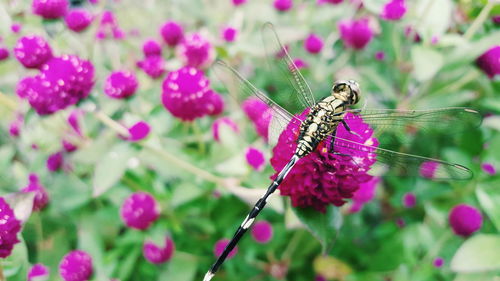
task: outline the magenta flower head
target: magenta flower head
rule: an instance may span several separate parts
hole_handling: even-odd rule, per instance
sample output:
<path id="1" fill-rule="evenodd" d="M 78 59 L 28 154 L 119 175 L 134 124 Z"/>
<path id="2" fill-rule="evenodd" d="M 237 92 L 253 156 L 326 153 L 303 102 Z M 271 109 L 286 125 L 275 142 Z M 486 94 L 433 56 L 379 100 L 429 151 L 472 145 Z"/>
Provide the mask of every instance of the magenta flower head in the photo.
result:
<path id="1" fill-rule="evenodd" d="M 235 6 L 239 6 L 244 4 L 248 1 L 246 0 L 232 0 L 233 5 Z"/>
<path id="2" fill-rule="evenodd" d="M 151 128 L 149 124 L 147 122 L 143 121 L 139 121 L 129 128 L 128 127 L 129 134 L 130 132 L 130 137 L 128 140 L 132 142 L 136 142 L 144 139 L 149 135 Z"/>
<path id="3" fill-rule="evenodd" d="M 7 203 L 3 197 L 0 197 L 0 218 L 2 218 L 0 221 L 0 258 L 5 258 L 10 255 L 15 244 L 17 244 L 19 241 L 17 237 L 18 234 L 21 229 L 21 222 L 15 217 L 14 212 L 11 207 Z"/>
<path id="4" fill-rule="evenodd" d="M 160 30 L 160 34 L 165 42 L 168 46 L 173 47 L 180 43 L 184 37 L 184 33 L 183 29 L 181 25 L 174 21 L 167 21 L 161 26 Z"/>
<path id="5" fill-rule="evenodd" d="M 404 207 L 409 208 L 413 208 L 416 204 L 416 197 L 414 193 L 410 192 L 404 194 L 402 202 Z"/>
<path id="6" fill-rule="evenodd" d="M 455 234 L 460 236 L 467 237 L 471 235 L 480 229 L 482 225 L 483 219 L 481 214 L 479 210 L 469 205 L 463 204 L 459 204 L 452 208 L 449 214 L 449 223 L 453 230 Z"/>
<path id="7" fill-rule="evenodd" d="M 221 32 L 221 37 L 227 42 L 234 42 L 236 38 L 238 31 L 236 28 L 230 27 L 224 27 Z"/>
<path id="8" fill-rule="evenodd" d="M 63 162 L 63 155 L 61 151 L 54 153 L 49 156 L 46 162 L 47 169 L 51 172 L 55 172 L 62 168 Z"/>
<path id="9" fill-rule="evenodd" d="M 444 264 L 444 259 L 440 257 L 436 257 L 433 261 L 433 263 L 434 267 L 439 268 L 443 266 Z"/>
<path id="10" fill-rule="evenodd" d="M 236 133 L 239 133 L 239 128 L 237 124 L 231 119 L 227 117 L 222 117 L 215 120 L 212 125 L 212 133 L 215 141 L 220 142 L 220 131 L 222 127 L 227 127 Z"/>
<path id="11" fill-rule="evenodd" d="M 4 47 L 0 47 L 0 61 L 6 60 L 9 56 L 9 51 L 8 49 Z"/>
<path id="12" fill-rule="evenodd" d="M 24 120 L 24 116 L 21 114 L 17 114 L 16 118 L 9 124 L 9 134 L 13 137 L 18 137 L 20 136 L 21 128 L 23 124 Z"/>
<path id="13" fill-rule="evenodd" d="M 215 92 L 216 91 L 211 91 L 208 95 L 208 100 L 206 106 L 206 110 L 208 115 L 212 116 L 216 116 L 222 113 L 224 109 L 224 101 L 221 95 Z"/>
<path id="14" fill-rule="evenodd" d="M 46 19 L 55 19 L 63 17 L 66 13 L 68 9 L 69 5 L 68 0 L 33 0 L 32 5 L 32 9 L 34 14 L 38 15 Z"/>
<path id="15" fill-rule="evenodd" d="M 83 136 L 79 120 L 83 115 L 83 111 L 82 111 L 78 109 L 71 111 L 71 112 L 68 116 L 67 121 L 68 123 L 76 134 L 80 136 Z"/>
<path id="16" fill-rule="evenodd" d="M 439 163 L 431 161 L 427 161 L 422 163 L 419 169 L 419 173 L 423 178 L 427 178 L 430 179 L 434 178 L 436 172 L 439 166 Z"/>
<path id="17" fill-rule="evenodd" d="M 45 39 L 39 36 L 33 35 L 29 36 L 24 36 L 19 39 L 14 47 L 14 54 L 17 59 L 24 67 L 29 68 L 38 68 L 41 66 L 51 58 L 52 58 L 52 51 L 49 45 Z"/>
<path id="18" fill-rule="evenodd" d="M 218 257 L 223 253 L 224 249 L 229 243 L 230 242 L 229 239 L 222 239 L 218 241 L 217 241 L 214 247 L 214 249 L 213 251 L 215 256 Z M 235 256 L 238 250 L 238 248 L 237 246 L 228 254 L 227 259 L 230 259 Z"/>
<path id="19" fill-rule="evenodd" d="M 317 3 L 319 5 L 326 3 L 330 4 L 335 5 L 339 4 L 343 2 L 343 0 L 318 0 Z"/>
<path id="20" fill-rule="evenodd" d="M 412 38 L 414 42 L 420 42 L 421 40 L 421 38 L 417 31 L 411 26 L 406 26 L 404 30 L 404 35 L 408 38 L 414 37 Z"/>
<path id="21" fill-rule="evenodd" d="M 311 33 L 305 40 L 304 43 L 304 47 L 306 51 L 312 54 L 315 54 L 320 53 L 323 47 L 323 41 L 320 37 L 315 34 Z"/>
<path id="22" fill-rule="evenodd" d="M 379 51 L 375 53 L 375 59 L 379 60 L 380 61 L 384 60 L 385 58 L 385 52 L 381 51 Z"/>
<path id="23" fill-rule="evenodd" d="M 165 63 L 162 57 L 160 56 L 147 56 L 144 60 L 137 62 L 137 66 L 143 70 L 148 76 L 154 79 L 156 79 L 162 77 L 165 72 Z"/>
<path id="24" fill-rule="evenodd" d="M 265 221 L 259 221 L 254 224 L 252 228 L 251 234 L 255 241 L 259 243 L 265 243 L 269 242 L 272 238 L 273 234 L 273 230 L 272 226 L 269 222 Z"/>
<path id="25" fill-rule="evenodd" d="M 152 195 L 148 193 L 144 192 L 137 192 L 130 195 L 123 203 L 120 210 L 121 217 L 124 222 L 128 227 L 140 230 L 144 230 L 148 228 L 153 222 L 157 220 L 160 214 L 160 206 Z"/>
<path id="26" fill-rule="evenodd" d="M 360 184 L 359 188 L 354 194 L 352 198 L 352 204 L 349 210 L 350 213 L 356 213 L 362 210 L 363 206 L 367 203 L 373 200 L 375 196 L 377 187 L 381 180 L 379 177 L 373 177 L 372 179 L 366 182 Z"/>
<path id="27" fill-rule="evenodd" d="M 287 11 L 291 9 L 293 5 L 293 0 L 275 0 L 273 4 L 275 9 L 282 12 Z"/>
<path id="28" fill-rule="evenodd" d="M 255 148 L 251 147 L 249 147 L 246 151 L 245 156 L 248 164 L 255 170 L 260 171 L 264 168 L 265 164 L 265 158 L 263 152 Z"/>
<path id="29" fill-rule="evenodd" d="M 255 128 L 258 134 L 263 137 L 267 140 L 268 138 L 268 130 L 269 126 L 272 116 L 271 110 L 267 104 L 256 97 L 251 97 L 247 99 L 242 103 L 242 108 L 245 113 L 249 119 L 253 122 Z"/>
<path id="30" fill-rule="evenodd" d="M 196 33 L 186 36 L 179 46 L 178 51 L 180 55 L 184 61 L 186 65 L 198 68 L 202 68 L 210 65 L 213 61 L 215 54 L 212 44 L 199 33 Z"/>
<path id="31" fill-rule="evenodd" d="M 490 163 L 483 163 L 481 166 L 482 170 L 486 173 L 490 175 L 495 175 L 496 173 L 496 169 L 494 165 Z"/>
<path id="32" fill-rule="evenodd" d="M 65 255 L 62 259 L 59 265 L 59 272 L 61 277 L 66 281 L 82 281 L 89 280 L 93 272 L 93 268 L 92 259 L 90 255 L 84 251 L 80 250 L 74 250 Z"/>
<path id="33" fill-rule="evenodd" d="M 308 68 L 307 67 L 309 66 L 307 62 L 306 63 L 303 59 L 297 58 L 296 57 L 293 61 L 293 62 L 298 69 Z"/>
<path id="34" fill-rule="evenodd" d="M 493 79 L 496 75 L 500 75 L 500 45 L 496 45 L 491 48 L 481 55 L 481 56 L 476 59 L 476 65 L 486 74 L 487 74 L 490 79 Z"/>
<path id="35" fill-rule="evenodd" d="M 354 153 L 341 147 L 336 147 L 336 152 L 343 154 L 349 154 L 353 156 L 337 155 L 329 152 L 328 148 L 331 140 L 326 140 L 319 145 L 315 151 L 301 159 L 290 172 L 279 187 L 282 196 L 290 196 L 294 207 L 311 207 L 325 213 L 327 205 L 332 204 L 336 206 L 342 206 L 347 198 L 351 198 L 356 191 L 360 188 L 362 183 L 369 182 L 373 178 L 366 173 L 376 161 L 375 155 L 367 151 Z M 299 135 L 300 122 L 290 122 L 286 128 L 279 137 L 278 143 L 274 148 L 271 164 L 277 172 L 270 178 L 274 179 L 285 166 L 293 155 L 297 146 L 296 141 Z M 378 147 L 378 140 L 373 137 L 373 129 L 358 116 L 349 113 L 344 117 L 349 126 L 357 135 L 350 133 L 342 126 L 337 127 L 336 136 L 353 141 Z M 296 116 L 301 120 L 305 119 L 309 110 L 305 110 L 302 114 Z"/>
<path id="36" fill-rule="evenodd" d="M 161 264 L 166 262 L 170 260 L 174 253 L 175 249 L 175 245 L 172 239 L 166 237 L 164 245 L 157 245 L 151 241 L 144 242 L 143 247 L 143 255 L 147 261 L 153 264 Z"/>
<path id="37" fill-rule="evenodd" d="M 340 31 L 340 35 L 346 47 L 352 48 L 357 50 L 362 49 L 372 40 L 373 36 L 373 32 L 369 25 L 368 19 L 364 18 L 364 19 L 355 20 L 341 21 L 338 26 Z"/>
<path id="38" fill-rule="evenodd" d="M 92 14 L 88 11 L 84 9 L 73 9 L 66 15 L 64 19 L 66 24 L 68 28 L 69 29 L 75 32 L 80 32 L 86 29 L 91 23 L 93 19 L 93 18 Z"/>
<path id="39" fill-rule="evenodd" d="M 162 50 L 161 46 L 156 40 L 150 39 L 144 42 L 142 47 L 143 53 L 145 57 L 154 56 L 161 56 L 162 54 Z"/>
<path id="40" fill-rule="evenodd" d="M 164 81 L 163 84 L 162 102 L 165 107 L 172 115 L 185 121 L 190 121 L 204 116 L 208 114 L 206 105 L 210 102 L 211 96 L 213 93 L 210 87 L 209 81 L 203 72 L 193 67 L 186 66 L 175 71 L 170 72 Z"/>
<path id="41" fill-rule="evenodd" d="M 22 29 L 22 24 L 17 22 L 16 22 L 11 25 L 11 31 L 16 34 L 20 33 L 20 32 Z"/>
<path id="42" fill-rule="evenodd" d="M 49 198 L 47 192 L 45 188 L 39 181 L 38 175 L 33 173 L 29 175 L 29 182 L 27 186 L 21 189 L 21 191 L 26 193 L 29 192 L 34 192 L 35 194 L 34 202 L 33 207 L 33 211 L 37 211 L 41 210 L 48 204 Z"/>
<path id="43" fill-rule="evenodd" d="M 138 83 L 137 79 L 133 73 L 128 71 L 115 71 L 110 74 L 106 79 L 104 87 L 104 91 L 106 95 L 112 98 L 117 99 L 122 99 L 127 98 L 133 95 L 136 91 L 138 87 Z"/>
<path id="44" fill-rule="evenodd" d="M 383 8 L 381 15 L 380 15 L 382 19 L 393 21 L 399 20 L 403 17 L 407 10 L 405 0 L 389 0 L 391 1 L 387 2 Z"/>
<path id="45" fill-rule="evenodd" d="M 44 281 L 49 279 L 49 268 L 44 265 L 40 263 L 39 263 L 32 266 L 27 275 L 27 281 Z"/>

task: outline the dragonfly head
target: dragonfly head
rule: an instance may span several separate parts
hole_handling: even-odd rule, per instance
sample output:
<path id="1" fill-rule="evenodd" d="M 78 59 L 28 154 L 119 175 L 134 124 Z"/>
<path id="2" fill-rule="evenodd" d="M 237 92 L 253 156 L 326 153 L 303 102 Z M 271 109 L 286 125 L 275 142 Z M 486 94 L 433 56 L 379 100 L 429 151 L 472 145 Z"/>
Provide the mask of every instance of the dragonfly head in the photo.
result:
<path id="1" fill-rule="evenodd" d="M 332 92 L 331 94 L 337 98 L 342 100 L 348 104 L 348 105 L 352 105 L 356 104 L 359 100 L 360 91 L 359 86 L 359 85 L 356 81 L 352 80 L 341 80 L 335 82 L 332 88 Z"/>

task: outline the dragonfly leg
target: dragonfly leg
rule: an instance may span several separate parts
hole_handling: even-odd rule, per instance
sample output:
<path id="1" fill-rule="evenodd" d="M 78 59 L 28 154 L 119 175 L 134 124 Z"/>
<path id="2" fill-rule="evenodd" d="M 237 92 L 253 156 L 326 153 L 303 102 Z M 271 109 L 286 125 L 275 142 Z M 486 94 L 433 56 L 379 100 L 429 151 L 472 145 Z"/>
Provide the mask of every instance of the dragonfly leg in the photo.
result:
<path id="1" fill-rule="evenodd" d="M 341 122 L 346 130 L 350 133 L 359 137 L 362 137 L 359 134 L 351 130 L 351 129 L 345 120 L 343 120 L 345 119 L 341 120 Z"/>

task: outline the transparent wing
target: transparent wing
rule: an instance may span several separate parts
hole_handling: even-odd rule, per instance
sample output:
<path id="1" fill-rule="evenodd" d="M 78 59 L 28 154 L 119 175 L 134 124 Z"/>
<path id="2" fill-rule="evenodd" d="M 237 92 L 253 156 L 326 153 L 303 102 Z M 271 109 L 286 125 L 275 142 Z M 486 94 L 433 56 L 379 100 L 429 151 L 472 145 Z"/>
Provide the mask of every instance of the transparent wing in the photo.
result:
<path id="1" fill-rule="evenodd" d="M 286 100 L 287 103 L 291 103 L 291 105 L 286 107 L 291 109 L 292 113 L 300 113 L 304 108 L 313 106 L 315 103 L 315 99 L 309 86 L 289 55 L 286 47 L 283 46 L 272 24 L 270 23 L 265 23 L 262 29 L 262 38 L 271 72 L 270 74 L 275 75 L 275 94 L 281 96 L 278 100 Z"/>

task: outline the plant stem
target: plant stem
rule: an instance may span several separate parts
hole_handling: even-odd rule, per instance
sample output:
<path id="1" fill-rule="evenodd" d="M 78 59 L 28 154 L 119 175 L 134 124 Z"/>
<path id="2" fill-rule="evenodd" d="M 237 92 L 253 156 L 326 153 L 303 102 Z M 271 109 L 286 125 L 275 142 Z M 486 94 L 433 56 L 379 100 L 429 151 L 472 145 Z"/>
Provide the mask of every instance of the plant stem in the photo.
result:
<path id="1" fill-rule="evenodd" d="M 2 104 L 6 106 L 8 108 L 13 111 L 15 111 L 17 107 L 17 103 L 12 99 L 6 95 L 2 92 L 0 90 L 0 104 Z"/>
<path id="2" fill-rule="evenodd" d="M 115 131 L 119 134 L 126 138 L 130 138 L 130 134 L 127 128 L 121 124 L 112 119 L 104 113 L 101 111 L 96 111 L 94 112 L 93 112 L 95 117 L 105 124 L 107 126 Z"/>
<path id="3" fill-rule="evenodd" d="M 492 9 L 494 5 L 495 0 L 489 0 L 485 6 L 483 8 L 472 24 L 468 29 L 464 35 L 464 39 L 470 40 L 484 22 L 488 16 Z"/>
<path id="4" fill-rule="evenodd" d="M 205 144 L 203 138 L 203 136 L 197 123 L 195 121 L 192 122 L 192 127 L 198 141 L 198 143 L 200 154 L 205 154 L 206 148 L 205 149 Z"/>

